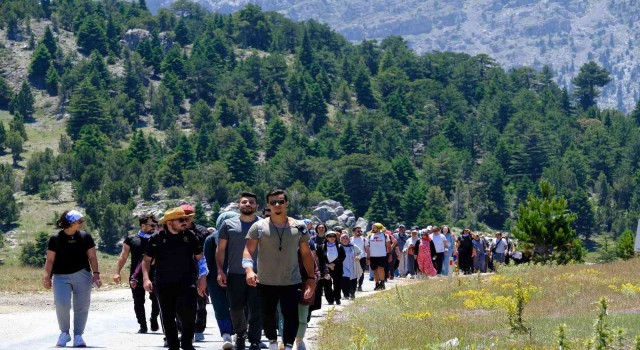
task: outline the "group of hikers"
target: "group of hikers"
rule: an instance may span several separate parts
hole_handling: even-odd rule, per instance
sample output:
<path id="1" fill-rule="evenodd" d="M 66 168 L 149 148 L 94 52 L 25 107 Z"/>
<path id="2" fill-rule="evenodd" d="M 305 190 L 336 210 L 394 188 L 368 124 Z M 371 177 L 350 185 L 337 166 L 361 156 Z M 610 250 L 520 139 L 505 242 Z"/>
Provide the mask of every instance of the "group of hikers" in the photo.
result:
<path id="1" fill-rule="evenodd" d="M 447 226 L 407 229 L 401 223 L 393 233 L 380 223 L 374 223 L 365 235 L 363 227 L 353 227 L 351 233 L 339 226 L 331 227 L 306 219 L 299 221 L 287 216 L 288 198 L 284 190 L 272 190 L 267 194 L 262 216 L 257 215 L 258 197 L 250 192 L 242 193 L 238 201 L 239 212 L 227 211 L 220 214 L 216 221 L 216 227 L 206 227 L 194 222 L 195 209 L 188 204 L 166 210 L 158 221 L 153 215 L 139 215 L 140 231 L 124 240 L 113 278 L 114 283 L 121 283 L 121 271 L 131 255 L 129 284 L 132 292 L 135 316 L 139 325 L 138 333 L 163 330 L 165 337 L 164 346 L 170 349 L 194 349 L 193 342 L 203 341 L 207 317 L 206 304 L 210 301 L 223 342 L 222 349 L 293 349 L 306 349 L 304 337 L 312 312 L 321 308 L 323 295 L 329 305 L 341 305 L 341 299 L 352 299 L 361 291 L 367 268 L 377 291 L 385 289 L 385 282 L 396 277 L 414 278 L 449 274 L 456 259 L 461 273 L 486 272 L 489 265 L 506 262 L 514 247 L 513 242 L 497 233 L 494 241 L 490 242 L 466 229 L 459 236 L 453 235 Z M 53 289 L 55 309 L 61 333 L 55 346 L 63 347 L 73 340 L 73 347 L 86 347 L 83 335 L 89 309 L 92 283 L 98 288 L 102 285 L 94 241 L 89 233 L 83 230 L 84 216 L 77 210 L 64 211 L 57 222 L 60 231 L 49 239 L 43 286 Z M 151 303 L 151 313 L 148 324 L 144 307 L 147 292 Z M 70 332 L 70 309 L 74 307 L 73 338 Z M 263 330 L 269 344 L 260 342 Z M 278 333 L 283 341 L 278 343 Z"/>

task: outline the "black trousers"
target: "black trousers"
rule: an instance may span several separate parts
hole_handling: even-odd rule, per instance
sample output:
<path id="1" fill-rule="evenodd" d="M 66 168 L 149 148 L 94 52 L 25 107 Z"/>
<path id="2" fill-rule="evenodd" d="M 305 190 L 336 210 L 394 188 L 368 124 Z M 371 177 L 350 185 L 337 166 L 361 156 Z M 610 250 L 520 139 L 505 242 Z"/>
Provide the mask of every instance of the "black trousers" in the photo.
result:
<path id="1" fill-rule="evenodd" d="M 277 339 L 277 324 L 276 320 L 278 302 L 279 302 L 283 320 L 283 330 L 282 339 L 285 346 L 293 347 L 298 327 L 298 304 L 300 296 L 301 284 L 285 286 L 274 286 L 258 284 L 258 289 L 264 332 L 266 337 L 271 341 Z"/>
<path id="2" fill-rule="evenodd" d="M 341 287 L 343 270 L 341 266 L 336 265 L 335 269 L 330 271 L 331 280 L 324 280 L 324 289 L 325 297 L 328 303 L 340 302 L 341 297 Z"/>
<path id="3" fill-rule="evenodd" d="M 198 294 L 194 283 L 190 284 L 180 283 L 155 283 L 155 291 L 158 298 L 165 335 L 169 348 L 179 348 L 180 344 L 178 337 L 178 330 L 176 322 L 176 316 L 180 319 L 182 327 L 182 347 L 186 347 L 191 346 L 193 341 L 195 321 L 197 306 L 197 300 Z"/>
<path id="4" fill-rule="evenodd" d="M 356 279 L 351 279 L 348 277 L 344 277 L 343 275 L 342 279 L 341 284 L 342 291 L 345 298 L 354 297 L 355 297 L 355 294 L 358 280 Z"/>
<path id="5" fill-rule="evenodd" d="M 146 318 L 145 305 L 144 307 L 146 293 L 143 287 L 143 283 L 137 283 L 136 288 L 131 288 L 133 298 L 134 302 L 134 310 L 136 317 L 137 321 L 141 327 L 145 328 L 147 327 Z M 151 302 L 151 318 L 156 320 L 160 313 L 158 301 L 156 297 L 153 292 L 149 293 L 149 298 Z"/>
<path id="6" fill-rule="evenodd" d="M 206 321 L 207 316 L 207 312 L 206 307 L 207 301 L 206 297 L 202 297 L 199 295 L 197 295 L 197 305 L 195 322 L 194 327 L 194 331 L 197 333 L 204 333 L 206 327 L 207 319 Z"/>
<path id="7" fill-rule="evenodd" d="M 443 252 L 441 253 L 436 253 L 435 259 L 433 262 L 434 266 L 436 269 L 438 275 L 440 275 L 442 274 L 442 270 L 445 253 Z"/>
<path id="8" fill-rule="evenodd" d="M 230 313 L 233 326 L 235 333 L 242 336 L 247 335 L 248 339 L 251 344 L 259 343 L 262 331 L 262 324 L 260 306 L 260 301 L 257 288 L 247 285 L 246 280 L 246 275 L 242 274 L 227 274 L 227 297 L 230 307 Z M 245 315 L 245 310 L 249 312 Z"/>
<path id="9" fill-rule="evenodd" d="M 365 256 L 364 258 L 360 258 L 359 262 L 362 269 L 363 273 L 358 279 L 358 282 L 357 287 L 361 288 L 364 280 L 365 271 L 367 271 L 366 258 Z"/>
<path id="10" fill-rule="evenodd" d="M 459 267 L 460 271 L 464 274 L 471 274 L 473 271 L 473 259 L 471 256 L 471 252 L 459 252 Z"/>

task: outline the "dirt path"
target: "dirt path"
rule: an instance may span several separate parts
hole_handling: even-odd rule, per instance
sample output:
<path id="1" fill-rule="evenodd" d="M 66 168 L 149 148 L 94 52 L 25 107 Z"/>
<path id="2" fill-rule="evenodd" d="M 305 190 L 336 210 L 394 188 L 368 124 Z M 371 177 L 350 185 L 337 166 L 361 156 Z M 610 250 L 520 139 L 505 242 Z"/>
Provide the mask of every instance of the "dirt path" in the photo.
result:
<path id="1" fill-rule="evenodd" d="M 163 336 L 161 332 L 151 332 L 147 334 L 137 334 L 138 326 L 133 311 L 133 304 L 129 289 L 108 286 L 92 293 L 91 309 L 84 336 L 89 348 L 97 348 L 118 350 L 141 349 L 163 349 Z M 59 334 L 51 291 L 29 293 L 0 293 L 0 349 L 40 349 L 53 348 Z M 207 328 L 205 332 L 205 342 L 194 343 L 197 349 L 222 349 L 222 340 L 218 331 L 211 306 L 208 306 Z M 309 349 L 315 349 L 316 334 L 319 330 L 319 323 L 331 306 L 323 305 L 323 309 L 314 313 L 308 328 L 306 340 Z M 365 297 L 372 294 L 373 284 L 365 279 L 364 292 L 358 293 L 356 297 Z M 340 309 L 349 305 L 350 301 L 344 301 L 342 306 L 334 306 Z M 389 290 L 398 280 L 388 282 Z M 147 301 L 147 314 L 151 305 Z M 401 284 L 405 280 L 399 280 Z"/>

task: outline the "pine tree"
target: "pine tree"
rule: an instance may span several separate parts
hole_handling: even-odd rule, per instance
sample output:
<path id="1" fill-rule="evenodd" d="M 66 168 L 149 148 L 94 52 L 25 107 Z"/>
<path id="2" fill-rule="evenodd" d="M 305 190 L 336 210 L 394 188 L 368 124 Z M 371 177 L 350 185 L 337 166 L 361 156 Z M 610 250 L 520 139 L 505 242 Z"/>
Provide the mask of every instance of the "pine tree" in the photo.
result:
<path id="1" fill-rule="evenodd" d="M 55 58 L 58 50 L 56 40 L 49 26 L 46 26 L 44 34 L 42 40 L 41 39 L 40 45 L 44 45 L 48 50 L 52 58 Z"/>
<path id="2" fill-rule="evenodd" d="M 4 78 L 0 75 L 0 109 L 7 109 L 9 106 L 14 96 L 14 95 L 13 91 Z"/>
<path id="3" fill-rule="evenodd" d="M 523 242 L 534 244 L 536 248 L 542 254 L 541 261 L 546 262 L 549 258 L 548 252 L 553 249 L 554 259 L 560 263 L 566 263 L 572 260 L 581 261 L 582 257 L 581 247 L 575 231 L 571 226 L 572 222 L 576 220 L 576 215 L 567 210 L 567 201 L 562 197 L 556 196 L 555 190 L 547 180 L 541 180 L 539 184 L 542 197 L 537 197 L 532 194 L 528 196 L 526 204 L 520 204 L 518 208 L 518 219 L 513 232 L 516 237 Z"/>
<path id="4" fill-rule="evenodd" d="M 12 155 L 13 165 L 16 166 L 18 165 L 18 161 L 22 159 L 21 154 L 23 151 L 23 145 L 24 141 L 22 137 L 19 132 L 15 131 L 9 131 L 6 138 L 5 145 L 9 148 Z"/>
<path id="5" fill-rule="evenodd" d="M 45 85 L 46 89 L 50 96 L 56 96 L 58 93 L 58 87 L 60 79 L 57 69 L 54 68 L 53 61 L 48 68 L 45 80 Z"/>
<path id="6" fill-rule="evenodd" d="M 573 222 L 572 227 L 576 229 L 577 234 L 583 235 L 588 239 L 594 231 L 595 225 L 595 213 L 586 191 L 580 188 L 576 190 L 568 201 L 568 209 L 577 215 L 577 219 Z"/>
<path id="7" fill-rule="evenodd" d="M 24 141 L 28 140 L 26 129 L 24 124 L 25 122 L 24 118 L 20 113 L 16 113 L 13 117 L 9 124 L 9 130 L 17 132 L 22 138 Z"/>
<path id="8" fill-rule="evenodd" d="M 190 34 L 185 22 L 187 22 L 183 19 L 180 19 L 174 29 L 175 38 L 176 42 L 177 42 L 183 47 L 191 43 Z"/>
<path id="9" fill-rule="evenodd" d="M 608 84 L 611 80 L 609 73 L 606 69 L 602 68 L 594 61 L 591 61 L 584 64 L 580 67 L 580 71 L 576 77 L 572 81 L 576 88 L 574 94 L 579 100 L 581 107 L 585 111 L 596 104 L 596 99 L 600 94 L 599 88 Z"/>
<path id="10" fill-rule="evenodd" d="M 283 121 L 278 118 L 273 118 L 267 126 L 266 134 L 265 139 L 265 145 L 266 157 L 269 158 L 273 157 L 278 151 L 279 147 L 286 138 L 288 131 L 286 126 Z"/>
<path id="11" fill-rule="evenodd" d="M 233 182 L 243 182 L 250 186 L 254 184 L 257 176 L 257 166 L 254 158 L 243 139 L 239 138 L 229 147 L 228 156 L 225 161 Z"/>
<path id="12" fill-rule="evenodd" d="M 144 110 L 145 95 L 144 94 L 144 86 L 142 81 L 140 72 L 136 70 L 132 61 L 131 57 L 125 59 L 125 73 L 123 91 L 129 98 L 135 101 L 136 107 L 136 111 L 140 113 Z"/>
<path id="13" fill-rule="evenodd" d="M 78 30 L 77 39 L 77 44 L 80 48 L 81 53 L 88 55 L 95 50 L 99 52 L 102 55 L 106 55 L 108 51 L 107 46 L 107 39 L 105 30 L 98 19 L 93 16 L 86 17 Z"/>
<path id="14" fill-rule="evenodd" d="M 174 105 L 179 108 L 182 104 L 185 97 L 182 85 L 176 74 L 171 71 L 165 73 L 162 79 L 161 83 L 167 90 L 171 96 L 173 100 Z"/>
<path id="15" fill-rule="evenodd" d="M 106 46 L 109 52 L 110 52 L 119 58 L 121 52 L 120 43 L 120 30 L 119 26 L 115 23 L 112 17 L 109 17 L 108 21 L 105 35 L 106 39 Z"/>
<path id="16" fill-rule="evenodd" d="M 0 153 L 4 151 L 3 150 L 5 147 L 5 143 L 7 138 L 7 134 L 6 130 L 4 126 L 4 123 L 0 122 Z"/>
<path id="17" fill-rule="evenodd" d="M 176 156 L 181 160 L 182 164 L 180 168 L 183 170 L 194 169 L 196 165 L 196 156 L 194 148 L 187 136 L 183 134 L 179 139 L 178 143 L 176 147 Z"/>
<path id="18" fill-rule="evenodd" d="M 34 53 L 29 66 L 29 78 L 37 84 L 40 85 L 44 82 L 47 71 L 51 65 L 52 61 L 51 56 L 47 47 L 42 44 L 40 44 Z"/>
<path id="19" fill-rule="evenodd" d="M 84 79 L 74 91 L 71 96 L 68 109 L 70 117 L 67 123 L 67 132 L 74 141 L 78 138 L 81 128 L 85 125 L 97 125 L 104 134 L 109 134 L 111 130 L 110 120 L 106 115 L 105 103 L 101 96 L 101 94 L 91 83 L 88 79 Z"/>
<path id="20" fill-rule="evenodd" d="M 18 221 L 20 215 L 20 211 L 16 201 L 14 197 L 14 191 L 12 187 L 7 184 L 3 183 L 0 186 L 0 211 L 2 211 L 3 215 L 0 215 L 0 224 L 4 225 L 8 225 Z"/>
<path id="21" fill-rule="evenodd" d="M 346 208 L 351 206 L 350 200 L 342 183 L 339 177 L 335 176 L 326 176 L 320 180 L 316 189 L 318 191 L 326 198 L 334 200 L 340 202 L 342 206 Z"/>
<path id="22" fill-rule="evenodd" d="M 376 190 L 370 202 L 368 211 L 366 212 L 365 216 L 369 221 L 374 222 L 379 222 L 387 226 L 394 225 L 397 221 L 394 213 L 390 209 L 385 194 L 380 190 Z"/>
<path id="23" fill-rule="evenodd" d="M 227 97 L 223 97 L 218 100 L 215 107 L 217 118 L 223 127 L 232 126 L 238 124 L 238 117 L 233 110 L 231 103 Z"/>
<path id="24" fill-rule="evenodd" d="M 357 134 L 355 129 L 351 121 L 348 121 L 346 126 L 339 139 L 339 144 L 345 154 L 349 154 L 358 153 L 362 152 L 362 142 L 360 138 Z"/>
<path id="25" fill-rule="evenodd" d="M 140 130 L 138 130 L 133 133 L 128 149 L 127 153 L 127 157 L 130 161 L 135 162 L 142 164 L 149 158 L 149 150 L 146 139 L 143 132 Z"/>
<path id="26" fill-rule="evenodd" d="M 14 114 L 18 113 L 26 119 L 30 119 L 33 115 L 34 111 L 34 106 L 35 100 L 32 94 L 31 89 L 29 85 L 26 81 L 23 81 L 20 91 L 10 103 L 11 110 Z"/>
<path id="27" fill-rule="evenodd" d="M 354 88 L 357 98 L 357 102 L 368 108 L 373 109 L 377 108 L 377 103 L 374 97 L 368 70 L 362 61 L 361 61 L 357 69 L 354 81 Z"/>
<path id="28" fill-rule="evenodd" d="M 439 186 L 432 186 L 427 189 L 424 204 L 424 206 L 418 215 L 417 220 L 418 222 L 423 223 L 437 224 L 441 225 L 447 222 L 447 204 L 448 202 L 444 191 Z"/>
<path id="29" fill-rule="evenodd" d="M 405 191 L 400 204 L 402 212 L 401 211 L 400 220 L 408 225 L 420 224 L 417 220 L 420 213 L 424 205 L 427 192 L 423 185 L 417 179 L 410 182 Z"/>

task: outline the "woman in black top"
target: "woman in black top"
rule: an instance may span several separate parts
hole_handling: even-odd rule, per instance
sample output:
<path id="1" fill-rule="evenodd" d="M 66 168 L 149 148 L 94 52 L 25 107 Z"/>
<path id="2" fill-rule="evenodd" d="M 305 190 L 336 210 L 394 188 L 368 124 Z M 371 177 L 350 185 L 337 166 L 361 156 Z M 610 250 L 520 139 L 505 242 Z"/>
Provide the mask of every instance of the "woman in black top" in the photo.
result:
<path id="1" fill-rule="evenodd" d="M 341 282 L 343 274 L 343 262 L 346 255 L 343 247 L 337 241 L 337 233 L 333 231 L 329 231 L 326 235 L 326 242 L 317 248 L 317 253 L 319 261 L 320 269 L 325 279 L 324 286 L 325 297 L 329 305 L 334 305 L 334 300 L 337 305 L 341 305 Z"/>
<path id="2" fill-rule="evenodd" d="M 92 282 L 99 288 L 102 284 L 99 273 L 95 244 L 90 234 L 81 229 L 84 223 L 84 217 L 79 211 L 71 210 L 62 213 L 56 224 L 61 230 L 49 239 L 45 268 L 45 275 L 42 283 L 47 290 L 53 287 L 54 301 L 58 322 L 61 333 L 56 344 L 59 347 L 64 347 L 71 339 L 70 332 L 70 311 L 73 297 L 74 321 L 73 347 L 87 347 L 82 337 L 88 316 Z"/>

